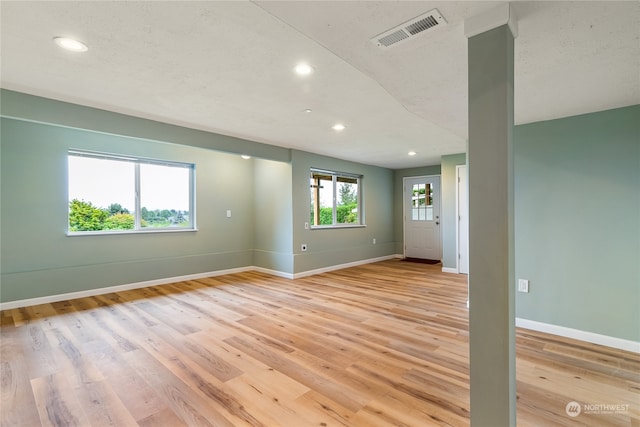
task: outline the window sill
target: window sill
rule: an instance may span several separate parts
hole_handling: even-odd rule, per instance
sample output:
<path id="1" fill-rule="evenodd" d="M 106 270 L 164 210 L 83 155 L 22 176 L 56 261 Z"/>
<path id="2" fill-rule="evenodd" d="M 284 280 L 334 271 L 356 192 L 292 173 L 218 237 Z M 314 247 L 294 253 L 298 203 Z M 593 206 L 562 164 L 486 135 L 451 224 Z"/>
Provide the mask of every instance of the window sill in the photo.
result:
<path id="1" fill-rule="evenodd" d="M 335 229 L 356 228 L 366 228 L 366 224 L 358 224 L 356 225 L 335 225 L 315 226 L 311 226 L 310 229 L 313 230 L 323 230 L 330 229 L 335 230 Z"/>
<path id="2" fill-rule="evenodd" d="M 175 233 L 194 232 L 198 231 L 197 228 L 190 229 L 186 229 L 160 229 L 138 230 L 107 231 L 95 231 L 73 232 L 66 232 L 67 237 L 74 237 L 97 236 L 124 235 L 134 235 L 132 234 L 141 235 L 146 234 L 169 233 Z"/>

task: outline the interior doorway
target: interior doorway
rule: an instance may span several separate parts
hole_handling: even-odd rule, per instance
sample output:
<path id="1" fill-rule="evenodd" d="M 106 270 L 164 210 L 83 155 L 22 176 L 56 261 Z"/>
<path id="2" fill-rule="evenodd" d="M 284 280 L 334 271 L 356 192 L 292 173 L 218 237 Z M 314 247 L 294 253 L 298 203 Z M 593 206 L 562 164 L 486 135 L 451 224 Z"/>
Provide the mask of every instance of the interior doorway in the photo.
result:
<path id="1" fill-rule="evenodd" d="M 456 201 L 457 227 L 456 232 L 457 240 L 457 273 L 468 274 L 469 258 L 468 244 L 469 240 L 468 193 L 467 165 L 458 165 L 456 168 Z"/>

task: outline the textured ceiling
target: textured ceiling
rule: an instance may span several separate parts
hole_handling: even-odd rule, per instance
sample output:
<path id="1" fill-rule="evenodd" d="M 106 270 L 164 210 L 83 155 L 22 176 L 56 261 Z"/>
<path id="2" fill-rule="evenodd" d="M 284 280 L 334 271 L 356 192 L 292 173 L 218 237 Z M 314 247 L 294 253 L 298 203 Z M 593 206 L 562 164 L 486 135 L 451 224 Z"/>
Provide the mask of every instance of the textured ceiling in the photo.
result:
<path id="1" fill-rule="evenodd" d="M 5 88 L 132 115 L 391 168 L 438 164 L 441 155 L 464 152 L 467 135 L 467 42 L 463 31 L 464 19 L 494 7 L 501 2 L 364 2 L 360 1 L 234 2 L 1 2 L 1 85 Z M 640 103 L 640 2 L 514 2 L 520 32 L 515 44 L 515 118 L 517 124 L 551 119 Z M 384 51 L 371 43 L 369 38 L 437 7 L 449 24 Z M 64 52 L 51 42 L 53 36 L 72 36 L 89 44 L 89 51 L 82 54 Z M 306 78 L 291 72 L 297 61 L 308 61 L 316 71 Z M 336 121 L 348 127 L 338 134 L 330 128 Z M 419 153 L 413 157 L 406 156 L 411 149 Z"/>

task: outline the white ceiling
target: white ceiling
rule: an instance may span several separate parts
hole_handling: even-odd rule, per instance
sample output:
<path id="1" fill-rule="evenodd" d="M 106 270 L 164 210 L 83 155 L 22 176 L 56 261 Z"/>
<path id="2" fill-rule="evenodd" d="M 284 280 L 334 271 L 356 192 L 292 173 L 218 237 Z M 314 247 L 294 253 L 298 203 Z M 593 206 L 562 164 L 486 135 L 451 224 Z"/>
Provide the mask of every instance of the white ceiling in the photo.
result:
<path id="1" fill-rule="evenodd" d="M 464 152 L 467 135 L 467 41 L 464 34 L 464 19 L 496 6 L 499 2 L 362 1 L 96 2 L 1 2 L 1 84 L 4 88 L 161 121 L 380 166 L 398 168 L 439 164 L 441 155 Z M 569 116 L 640 103 L 640 2 L 547 2 L 513 2 L 520 30 L 515 45 L 515 119 L 517 124 Z M 384 51 L 369 41 L 372 37 L 436 7 L 449 24 Z M 87 43 L 90 51 L 79 54 L 61 50 L 51 41 L 54 36 L 70 36 Z M 316 71 L 304 78 L 291 71 L 298 61 L 308 61 Z M 343 122 L 347 128 L 339 134 L 330 128 L 334 123 Z M 411 149 L 419 153 L 413 157 L 406 156 Z"/>

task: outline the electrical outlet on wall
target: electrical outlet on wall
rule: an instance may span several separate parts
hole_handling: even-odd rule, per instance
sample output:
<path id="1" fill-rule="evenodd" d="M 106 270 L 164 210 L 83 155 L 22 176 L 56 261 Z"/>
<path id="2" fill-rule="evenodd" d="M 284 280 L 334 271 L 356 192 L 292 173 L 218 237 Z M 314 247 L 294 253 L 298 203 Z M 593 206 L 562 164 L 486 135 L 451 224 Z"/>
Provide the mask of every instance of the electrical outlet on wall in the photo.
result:
<path id="1" fill-rule="evenodd" d="M 518 291 L 521 292 L 528 293 L 529 291 L 529 280 L 525 279 L 519 279 L 518 282 Z"/>

